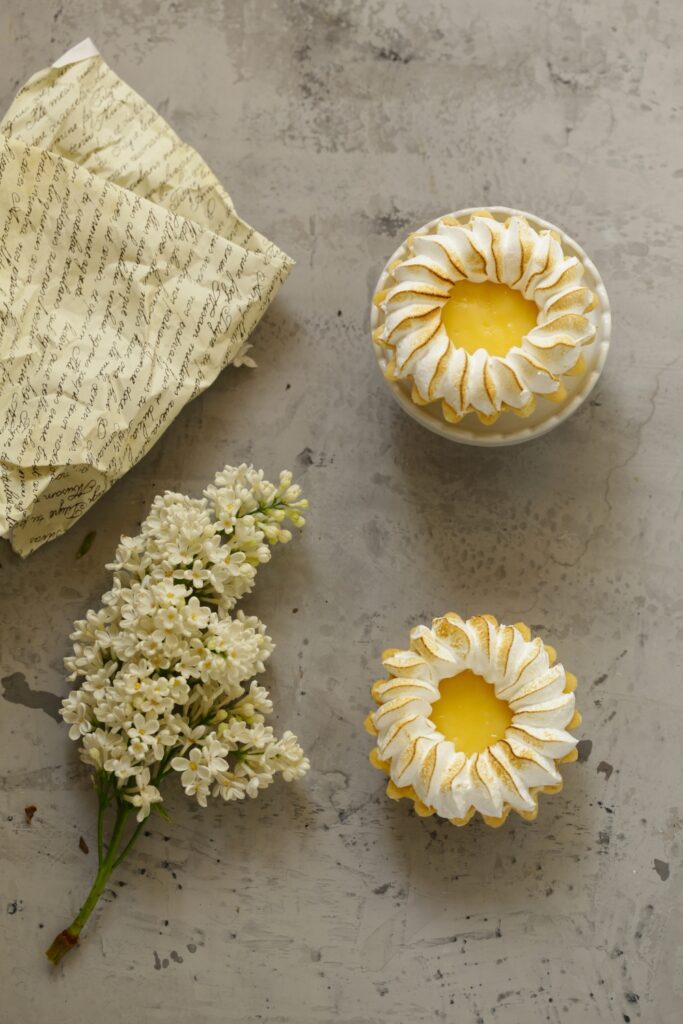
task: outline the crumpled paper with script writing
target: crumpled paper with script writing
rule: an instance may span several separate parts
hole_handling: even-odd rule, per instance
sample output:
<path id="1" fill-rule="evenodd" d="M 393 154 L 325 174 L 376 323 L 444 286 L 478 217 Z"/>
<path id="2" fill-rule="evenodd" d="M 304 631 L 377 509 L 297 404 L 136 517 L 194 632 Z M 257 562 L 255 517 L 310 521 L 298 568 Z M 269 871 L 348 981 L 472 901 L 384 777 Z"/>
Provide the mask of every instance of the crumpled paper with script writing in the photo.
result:
<path id="1" fill-rule="evenodd" d="M 291 269 L 292 260 L 239 218 L 226 191 L 195 150 L 182 142 L 160 115 L 114 74 L 87 40 L 50 67 L 31 77 L 0 123 L 0 532 L 22 556 L 66 530 L 122 475 L 144 455 L 186 403 L 207 388 L 226 365 L 243 359 L 247 338 Z"/>

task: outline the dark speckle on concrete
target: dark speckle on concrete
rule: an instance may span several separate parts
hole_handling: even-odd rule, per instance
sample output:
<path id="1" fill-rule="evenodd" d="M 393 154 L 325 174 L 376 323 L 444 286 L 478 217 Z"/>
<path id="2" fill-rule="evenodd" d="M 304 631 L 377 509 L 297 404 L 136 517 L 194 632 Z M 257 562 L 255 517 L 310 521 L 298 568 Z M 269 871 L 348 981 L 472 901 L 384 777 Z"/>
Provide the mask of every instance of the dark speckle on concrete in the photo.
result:
<path id="1" fill-rule="evenodd" d="M 323 467 L 328 464 L 328 458 L 324 452 L 315 453 L 308 445 L 296 456 L 296 463 L 301 471 L 313 466 L 319 467 Z M 334 461 L 333 457 L 329 461 Z"/>
<path id="2" fill-rule="evenodd" d="M 381 895 L 385 894 L 392 884 L 388 882 L 376 887 L 373 891 L 374 894 Z"/>
<path id="3" fill-rule="evenodd" d="M 43 711 L 57 722 L 62 721 L 59 711 L 61 700 L 59 696 L 48 691 L 36 690 L 31 689 L 23 672 L 15 672 L 2 678 L 0 684 L 3 688 L 3 696 L 8 702 L 18 704 L 31 709 L 39 709 Z"/>
<path id="4" fill-rule="evenodd" d="M 297 455 L 296 460 L 297 464 L 301 466 L 309 466 L 313 465 L 314 458 L 312 449 L 310 447 L 306 447 Z"/>
<path id="5" fill-rule="evenodd" d="M 156 970 L 160 970 L 161 968 L 161 963 L 160 959 L 156 950 L 154 952 L 153 950 L 154 960 L 154 969 Z"/>
<path id="6" fill-rule="evenodd" d="M 601 761 L 598 765 L 596 771 L 600 773 L 604 774 L 605 778 L 609 779 L 614 770 L 612 765 L 605 761 Z"/>
<path id="7" fill-rule="evenodd" d="M 395 63 L 408 64 L 414 59 L 412 54 L 402 53 L 392 47 L 383 46 L 379 47 L 375 47 L 375 52 L 377 59 Z"/>
<path id="8" fill-rule="evenodd" d="M 386 213 L 376 216 L 373 220 L 373 228 L 376 233 L 389 236 L 393 238 L 403 233 L 410 223 L 410 218 L 400 212 L 394 204 L 391 210 Z"/>
<path id="9" fill-rule="evenodd" d="M 568 88 L 573 91 L 576 91 L 578 84 L 576 80 L 568 74 L 563 74 L 556 70 L 556 69 L 550 60 L 546 58 L 546 66 L 551 79 L 556 84 Z"/>
<path id="10" fill-rule="evenodd" d="M 584 763 L 589 759 L 592 750 L 593 744 L 592 740 L 588 739 L 583 739 L 578 742 L 577 747 L 578 758 L 579 762 Z"/>
<path id="11" fill-rule="evenodd" d="M 668 880 L 670 873 L 670 868 L 669 863 L 656 858 L 654 860 L 654 868 L 662 881 Z"/>

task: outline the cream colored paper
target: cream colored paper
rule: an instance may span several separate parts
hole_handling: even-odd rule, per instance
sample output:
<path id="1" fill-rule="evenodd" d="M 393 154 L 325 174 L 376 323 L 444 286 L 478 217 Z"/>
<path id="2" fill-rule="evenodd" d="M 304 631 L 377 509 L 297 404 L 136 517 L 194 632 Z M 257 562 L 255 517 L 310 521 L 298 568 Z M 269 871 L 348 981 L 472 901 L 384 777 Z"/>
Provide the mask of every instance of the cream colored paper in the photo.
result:
<path id="1" fill-rule="evenodd" d="M 228 363 L 241 361 L 248 336 L 291 269 L 292 260 L 238 217 L 230 198 L 206 164 L 148 104 L 114 74 L 99 55 L 82 57 L 75 47 L 73 62 L 38 72 L 20 92 L 0 125 L 0 532 L 22 556 L 66 530 L 149 449 L 186 403 L 205 389 Z"/>

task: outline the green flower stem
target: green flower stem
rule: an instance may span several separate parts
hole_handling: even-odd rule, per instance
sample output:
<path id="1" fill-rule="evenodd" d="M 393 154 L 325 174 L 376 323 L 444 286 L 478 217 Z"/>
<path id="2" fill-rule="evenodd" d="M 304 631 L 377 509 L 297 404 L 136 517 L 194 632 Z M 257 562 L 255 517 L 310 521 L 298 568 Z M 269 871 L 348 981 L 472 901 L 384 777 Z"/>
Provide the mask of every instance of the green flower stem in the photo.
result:
<path id="1" fill-rule="evenodd" d="M 116 858 L 112 866 L 111 871 L 115 870 L 124 859 L 134 844 L 143 828 L 148 823 L 146 818 L 142 822 L 138 823 L 130 838 L 119 855 Z"/>
<path id="2" fill-rule="evenodd" d="M 109 789 L 109 777 L 105 776 L 103 780 L 98 776 L 98 808 L 97 831 L 98 866 L 102 865 L 104 857 L 104 840 L 103 836 L 104 826 L 104 816 L 110 799 L 108 791 Z"/>
<path id="3" fill-rule="evenodd" d="M 101 867 L 104 857 L 104 843 L 103 836 L 104 814 L 106 805 L 101 799 L 98 808 L 97 831 L 97 840 L 98 866 Z"/>
<path id="4" fill-rule="evenodd" d="M 77 945 L 81 931 L 90 917 L 113 871 L 123 857 L 127 853 L 140 832 L 140 827 L 136 828 L 131 838 L 125 847 L 122 856 L 117 856 L 126 822 L 133 809 L 132 806 L 119 803 L 112 833 L 106 855 L 101 862 L 90 892 L 78 913 L 71 924 L 58 934 L 45 954 L 54 965 L 58 964 L 65 955 Z M 102 818 L 104 806 L 101 800 L 98 819 Z"/>

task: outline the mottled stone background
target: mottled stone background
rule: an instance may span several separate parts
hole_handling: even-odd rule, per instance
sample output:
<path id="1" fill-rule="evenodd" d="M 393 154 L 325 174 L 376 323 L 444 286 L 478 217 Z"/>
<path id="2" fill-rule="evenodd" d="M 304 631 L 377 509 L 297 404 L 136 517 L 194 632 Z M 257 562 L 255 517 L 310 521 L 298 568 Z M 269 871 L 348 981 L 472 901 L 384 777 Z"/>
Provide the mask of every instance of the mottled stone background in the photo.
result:
<path id="1" fill-rule="evenodd" d="M 122 1020 L 292 1024 L 626 1022 L 678 1024 L 683 1013 L 683 919 L 681 915 L 682 541 L 681 387 L 683 134 L 680 0 L 376 2 L 316 0 L 3 0 L 0 16 L 0 97 L 3 110 L 25 78 L 89 33 L 111 65 L 199 149 L 226 183 L 242 214 L 297 258 L 297 268 L 255 334 L 259 369 L 230 371 L 180 416 L 155 449 L 66 536 L 21 562 L 2 544 L 0 583 L 2 770 L 2 1017 L 28 1024 L 117 1024 Z M 265 570 L 250 606 L 264 618 L 279 645 L 269 673 L 282 726 L 298 731 L 315 767 L 301 785 L 275 785 L 257 803 L 201 810 L 174 796 L 172 828 L 154 824 L 109 891 L 79 951 L 53 972 L 42 955 L 47 942 L 75 911 L 94 871 L 94 797 L 56 710 L 66 687 L 61 663 L 71 622 L 95 602 L 108 581 L 104 567 L 121 532 L 133 532 L 155 494 L 168 486 L 198 493 L 217 467 L 243 459 L 296 470 L 313 504 L 307 531 Z M 615 313 L 613 347 L 602 383 L 579 415 L 556 432 L 524 448 L 488 452 L 460 447 L 422 431 L 394 405 L 377 372 L 368 336 L 370 290 L 382 264 L 409 229 L 453 208 L 486 203 L 524 207 L 567 228 L 584 245 L 604 275 Z M 565 792 L 544 802 L 537 823 L 453 829 L 386 800 L 362 727 L 382 648 L 402 643 L 411 625 L 448 609 L 530 621 L 580 677 L 581 763 L 567 768 Z M 97 531 L 88 555 L 75 559 L 87 532 Z"/>

